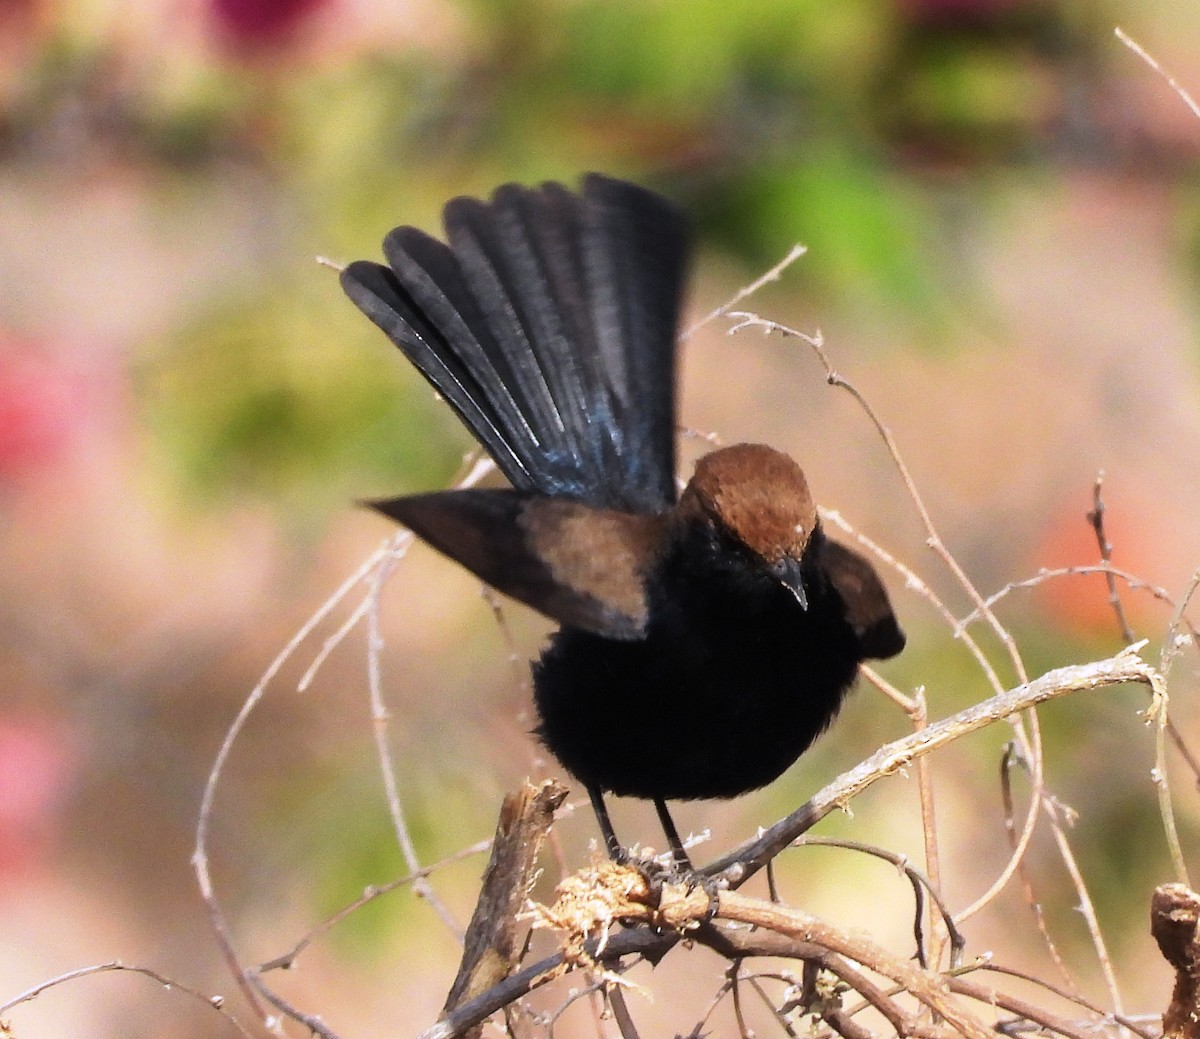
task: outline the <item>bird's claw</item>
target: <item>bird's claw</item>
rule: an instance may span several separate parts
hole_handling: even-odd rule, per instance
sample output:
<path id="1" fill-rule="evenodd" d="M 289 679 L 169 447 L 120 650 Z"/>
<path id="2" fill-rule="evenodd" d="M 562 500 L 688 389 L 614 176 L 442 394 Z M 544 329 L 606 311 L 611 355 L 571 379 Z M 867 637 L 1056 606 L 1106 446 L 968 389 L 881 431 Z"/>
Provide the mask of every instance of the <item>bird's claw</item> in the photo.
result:
<path id="1" fill-rule="evenodd" d="M 689 929 L 698 923 L 706 923 L 712 920 L 718 909 L 720 892 L 724 886 L 718 879 L 700 872 L 689 864 L 684 866 L 673 860 L 667 864 L 651 859 L 636 858 L 627 855 L 623 865 L 636 871 L 645 883 L 644 902 L 656 912 L 651 926 L 659 933 Z M 698 891 L 703 893 L 705 900 L 703 911 L 699 913 L 695 896 Z"/>

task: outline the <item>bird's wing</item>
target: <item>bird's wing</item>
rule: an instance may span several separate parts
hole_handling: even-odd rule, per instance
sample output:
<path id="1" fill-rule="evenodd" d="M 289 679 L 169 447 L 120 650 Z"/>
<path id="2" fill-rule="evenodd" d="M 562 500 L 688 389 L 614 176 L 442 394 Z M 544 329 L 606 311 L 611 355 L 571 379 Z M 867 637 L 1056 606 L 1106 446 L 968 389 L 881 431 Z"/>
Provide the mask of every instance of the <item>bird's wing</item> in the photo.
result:
<path id="1" fill-rule="evenodd" d="M 659 550 L 667 522 L 658 516 L 595 509 L 583 504 L 516 490 L 457 490 L 367 502 L 370 506 L 409 527 L 414 533 L 494 587 L 559 622 L 613 638 L 632 639 L 644 636 L 648 615 L 643 570 Z"/>
<path id="2" fill-rule="evenodd" d="M 688 253 L 687 230 L 680 212 L 646 188 L 590 173 L 578 195 L 553 182 L 534 189 L 509 184 L 498 189 L 488 202 L 459 197 L 445 207 L 446 244 L 410 227 L 395 228 L 383 243 L 388 266 L 357 260 L 342 272 L 342 283 L 349 297 L 393 340 L 458 413 L 516 488 L 606 508 L 637 512 L 658 512 L 674 502 L 675 336 Z"/>

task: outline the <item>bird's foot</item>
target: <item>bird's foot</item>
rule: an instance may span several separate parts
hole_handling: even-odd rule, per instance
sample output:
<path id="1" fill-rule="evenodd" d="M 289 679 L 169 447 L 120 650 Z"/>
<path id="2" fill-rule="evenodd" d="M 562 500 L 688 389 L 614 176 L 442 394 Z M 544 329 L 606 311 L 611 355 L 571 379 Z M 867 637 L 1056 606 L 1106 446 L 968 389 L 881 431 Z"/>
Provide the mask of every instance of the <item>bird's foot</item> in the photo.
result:
<path id="1" fill-rule="evenodd" d="M 656 859 L 634 857 L 627 852 L 621 865 L 638 872 L 644 883 L 644 903 L 655 912 L 654 926 L 657 931 L 679 930 L 684 919 L 693 927 L 699 915 L 699 922 L 709 922 L 717 913 L 719 894 L 724 886 L 722 882 L 695 869 L 690 862 L 682 864 L 674 858 L 666 862 Z M 698 901 L 702 897 L 706 903 L 702 913 L 698 913 Z"/>
<path id="2" fill-rule="evenodd" d="M 689 865 L 686 869 L 677 868 L 676 875 L 685 888 L 687 896 L 698 890 L 702 891 L 708 900 L 708 907 L 702 922 L 707 923 L 715 917 L 719 906 L 719 894 L 727 886 L 725 882 L 694 868 Z"/>

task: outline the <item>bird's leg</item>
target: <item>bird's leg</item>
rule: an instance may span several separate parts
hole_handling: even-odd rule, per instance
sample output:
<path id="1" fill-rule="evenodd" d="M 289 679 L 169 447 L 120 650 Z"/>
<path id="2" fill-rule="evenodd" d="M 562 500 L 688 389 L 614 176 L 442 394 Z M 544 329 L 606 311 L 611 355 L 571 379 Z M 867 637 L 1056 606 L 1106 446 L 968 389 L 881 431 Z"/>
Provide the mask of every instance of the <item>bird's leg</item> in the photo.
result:
<path id="1" fill-rule="evenodd" d="M 617 839 L 601 790 L 597 787 L 588 785 L 587 789 L 602 835 L 609 857 L 616 863 L 627 863 L 630 855 Z M 661 824 L 670 846 L 675 867 L 681 871 L 690 871 L 694 869 L 664 800 L 656 797 L 653 802 Z"/>
<path id="2" fill-rule="evenodd" d="M 719 894 L 723 886 L 715 877 L 708 876 L 696 871 L 684 847 L 664 800 L 656 797 L 653 802 L 661 824 L 671 846 L 674 866 L 674 880 L 684 882 L 689 894 L 697 887 L 702 888 L 709 900 L 709 906 L 704 918 L 705 922 L 710 921 L 717 913 L 719 906 Z"/>
<path id="3" fill-rule="evenodd" d="M 653 802 L 662 827 L 670 845 L 674 862 L 677 869 L 691 871 L 693 867 L 677 831 L 666 804 L 662 798 L 654 798 Z"/>
<path id="4" fill-rule="evenodd" d="M 629 856 L 617 839 L 603 797 L 602 791 L 597 787 L 589 785 L 587 789 L 602 835 L 609 856 L 614 862 L 625 863 Z"/>

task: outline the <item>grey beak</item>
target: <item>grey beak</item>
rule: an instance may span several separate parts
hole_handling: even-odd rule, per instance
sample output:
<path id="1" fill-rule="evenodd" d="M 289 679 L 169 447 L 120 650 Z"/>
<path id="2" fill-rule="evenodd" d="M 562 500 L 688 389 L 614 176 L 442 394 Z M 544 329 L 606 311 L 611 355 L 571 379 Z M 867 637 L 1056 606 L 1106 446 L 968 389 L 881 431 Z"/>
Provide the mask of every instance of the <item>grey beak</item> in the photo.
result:
<path id="1" fill-rule="evenodd" d="M 807 610 L 808 606 L 808 597 L 804 586 L 800 560 L 789 556 L 785 556 L 772 567 L 772 571 L 782 585 L 790 591 L 802 609 Z"/>

